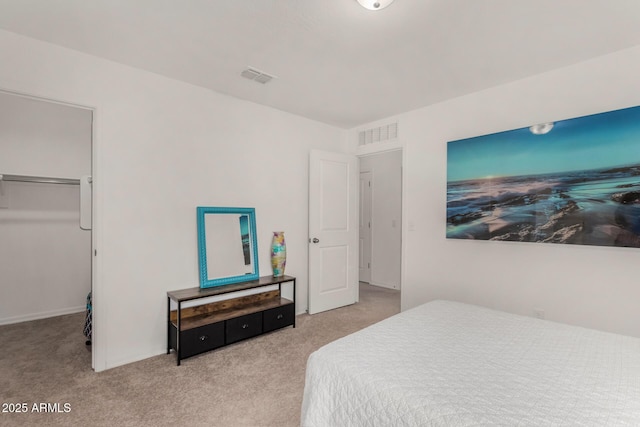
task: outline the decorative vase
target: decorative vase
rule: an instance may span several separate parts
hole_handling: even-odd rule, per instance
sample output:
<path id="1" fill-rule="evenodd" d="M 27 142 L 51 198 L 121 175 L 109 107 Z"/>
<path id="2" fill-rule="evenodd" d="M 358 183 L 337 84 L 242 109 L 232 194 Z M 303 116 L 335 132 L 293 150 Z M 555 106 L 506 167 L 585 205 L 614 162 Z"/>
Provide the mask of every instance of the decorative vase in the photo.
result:
<path id="1" fill-rule="evenodd" d="M 273 235 L 271 249 L 271 262 L 273 273 L 273 277 L 280 277 L 284 275 L 284 273 L 286 262 L 286 247 L 284 235 L 284 232 L 273 232 Z"/>

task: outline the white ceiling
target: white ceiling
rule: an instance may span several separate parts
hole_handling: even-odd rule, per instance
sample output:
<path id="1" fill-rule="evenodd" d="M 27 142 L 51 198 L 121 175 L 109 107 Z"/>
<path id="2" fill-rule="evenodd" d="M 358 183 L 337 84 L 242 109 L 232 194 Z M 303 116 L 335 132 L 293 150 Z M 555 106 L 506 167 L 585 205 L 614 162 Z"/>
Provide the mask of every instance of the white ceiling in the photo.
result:
<path id="1" fill-rule="evenodd" d="M 640 44 L 640 0 L 397 0 L 386 9 L 374 12 L 364 9 L 352 0 L 0 0 L 0 28 L 84 52 L 340 127 L 351 128 L 369 122 Z M 240 77 L 240 73 L 247 65 L 279 77 L 264 85 Z"/>

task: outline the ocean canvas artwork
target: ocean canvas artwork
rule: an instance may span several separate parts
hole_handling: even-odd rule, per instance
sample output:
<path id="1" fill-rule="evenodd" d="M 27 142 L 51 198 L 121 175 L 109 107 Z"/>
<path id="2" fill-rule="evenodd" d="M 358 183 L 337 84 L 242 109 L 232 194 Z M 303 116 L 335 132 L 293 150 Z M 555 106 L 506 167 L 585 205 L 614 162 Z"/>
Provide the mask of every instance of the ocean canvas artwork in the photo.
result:
<path id="1" fill-rule="evenodd" d="M 447 146 L 447 238 L 631 247 L 640 248 L 640 106 L 555 122 L 548 134 L 533 134 L 528 127 L 514 130 L 449 142 Z"/>

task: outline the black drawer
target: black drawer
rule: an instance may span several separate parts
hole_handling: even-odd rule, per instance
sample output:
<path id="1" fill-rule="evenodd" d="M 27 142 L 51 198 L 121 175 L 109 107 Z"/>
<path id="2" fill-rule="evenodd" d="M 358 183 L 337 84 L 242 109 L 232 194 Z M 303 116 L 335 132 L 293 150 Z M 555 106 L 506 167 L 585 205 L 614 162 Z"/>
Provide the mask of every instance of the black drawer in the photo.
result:
<path id="1" fill-rule="evenodd" d="M 294 324 L 295 308 L 293 303 L 287 305 L 267 310 L 263 314 L 263 326 L 264 332 L 266 332 L 292 325 Z"/>
<path id="2" fill-rule="evenodd" d="M 226 328 L 226 342 L 227 344 L 235 342 L 258 335 L 262 333 L 262 312 L 251 314 L 228 320 L 225 322 Z"/>
<path id="3" fill-rule="evenodd" d="M 224 322 L 219 322 L 183 331 L 180 338 L 181 356 L 183 358 L 189 357 L 194 355 L 220 347 L 224 345 Z"/>

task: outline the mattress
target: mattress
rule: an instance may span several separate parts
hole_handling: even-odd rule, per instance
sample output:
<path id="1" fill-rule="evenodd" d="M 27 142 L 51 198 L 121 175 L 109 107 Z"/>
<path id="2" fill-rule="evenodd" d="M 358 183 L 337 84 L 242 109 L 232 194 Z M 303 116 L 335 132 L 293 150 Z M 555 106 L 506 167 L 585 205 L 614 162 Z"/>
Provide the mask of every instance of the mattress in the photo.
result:
<path id="1" fill-rule="evenodd" d="M 520 426 L 596 426 L 619 425 L 640 426 L 640 339 L 561 324 L 449 301 L 434 301 L 401 313 L 329 344 L 312 353 L 308 359 L 301 418 L 304 427 L 355 426 L 468 426 L 489 425 Z"/>

